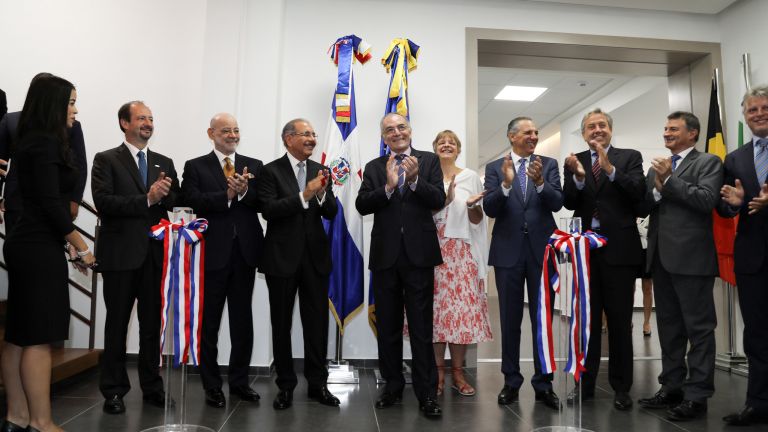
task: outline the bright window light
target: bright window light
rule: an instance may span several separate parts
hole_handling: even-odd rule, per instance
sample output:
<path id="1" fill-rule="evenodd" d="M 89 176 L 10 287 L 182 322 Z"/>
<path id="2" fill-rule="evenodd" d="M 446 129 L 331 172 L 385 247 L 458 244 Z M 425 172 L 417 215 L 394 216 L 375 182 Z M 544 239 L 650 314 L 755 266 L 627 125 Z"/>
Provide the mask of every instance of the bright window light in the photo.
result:
<path id="1" fill-rule="evenodd" d="M 495 97 L 496 100 L 525 101 L 535 101 L 541 94 L 547 90 L 547 88 L 539 87 L 515 86 L 508 86 L 510 85 L 504 87 Z"/>

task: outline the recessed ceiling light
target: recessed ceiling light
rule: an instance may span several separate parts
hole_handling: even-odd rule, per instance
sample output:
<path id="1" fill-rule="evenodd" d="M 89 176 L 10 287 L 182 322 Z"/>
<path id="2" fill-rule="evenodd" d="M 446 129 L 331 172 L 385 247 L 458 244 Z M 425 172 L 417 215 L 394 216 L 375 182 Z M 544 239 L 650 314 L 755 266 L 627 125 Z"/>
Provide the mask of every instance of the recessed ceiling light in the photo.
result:
<path id="1" fill-rule="evenodd" d="M 522 101 L 534 101 L 543 93 L 547 90 L 547 88 L 541 87 L 513 86 L 507 85 L 497 94 L 494 99 L 499 100 Z"/>

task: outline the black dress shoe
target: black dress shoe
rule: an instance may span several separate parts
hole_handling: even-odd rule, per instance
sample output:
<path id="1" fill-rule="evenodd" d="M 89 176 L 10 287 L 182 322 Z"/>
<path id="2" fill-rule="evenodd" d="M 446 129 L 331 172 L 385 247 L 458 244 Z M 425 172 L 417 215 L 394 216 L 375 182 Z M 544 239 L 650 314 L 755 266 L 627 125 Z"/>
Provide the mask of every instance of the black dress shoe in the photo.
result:
<path id="1" fill-rule="evenodd" d="M 166 396 L 164 392 L 157 392 L 149 394 L 143 394 L 143 401 L 148 404 L 160 408 L 165 408 L 165 402 Z M 171 397 L 170 404 L 171 407 L 175 406 L 175 402 Z"/>
<path id="2" fill-rule="evenodd" d="M 507 385 L 504 385 L 499 394 L 497 400 L 498 404 L 503 405 L 508 405 L 519 400 L 519 388 L 513 388 Z"/>
<path id="3" fill-rule="evenodd" d="M 225 406 L 226 400 L 221 388 L 214 388 L 205 391 L 205 401 L 207 405 L 217 408 L 222 408 Z"/>
<path id="4" fill-rule="evenodd" d="M 230 387 L 230 395 L 234 395 L 240 398 L 241 400 L 253 402 L 260 400 L 260 395 L 249 386 L 245 385 L 246 386 L 242 386 Z"/>
<path id="5" fill-rule="evenodd" d="M 690 400 L 683 400 L 682 402 L 667 411 L 667 419 L 671 421 L 686 421 L 695 419 L 704 416 L 707 411 L 707 406 L 706 402 L 701 403 Z"/>
<path id="6" fill-rule="evenodd" d="M 125 412 L 125 405 L 122 397 L 118 395 L 113 395 L 113 396 L 105 400 L 103 407 L 103 412 L 110 414 L 120 414 Z"/>
<path id="7" fill-rule="evenodd" d="M 580 401 L 585 401 L 594 399 L 594 390 L 587 389 L 580 386 L 577 386 L 569 392 L 566 398 L 566 402 L 568 406 L 578 405 Z"/>
<path id="8" fill-rule="evenodd" d="M 375 403 L 375 407 L 380 409 L 389 407 L 402 400 L 402 392 L 390 392 L 386 390 L 378 397 Z"/>
<path id="9" fill-rule="evenodd" d="M 631 398 L 627 392 L 616 392 L 614 398 L 614 407 L 619 410 L 624 411 L 631 409 L 633 402 Z"/>
<path id="10" fill-rule="evenodd" d="M 639 405 L 645 408 L 652 409 L 659 409 L 668 408 L 676 405 L 683 401 L 683 393 L 680 391 L 672 392 L 668 392 L 664 390 L 659 390 L 655 395 L 649 398 L 642 398 L 638 400 Z"/>
<path id="11" fill-rule="evenodd" d="M 28 427 L 23 427 L 16 424 L 7 420 L 6 419 L 0 428 L 0 432 L 23 432 L 28 431 Z"/>
<path id="12" fill-rule="evenodd" d="M 274 400 L 273 404 L 273 408 L 277 410 L 283 410 L 289 408 L 292 404 L 293 393 L 292 390 L 280 390 Z"/>
<path id="13" fill-rule="evenodd" d="M 336 397 L 328 390 L 327 386 L 323 385 L 322 387 L 310 389 L 308 391 L 308 397 L 315 400 L 324 405 L 331 406 L 340 406 L 340 400 Z"/>
<path id="14" fill-rule="evenodd" d="M 560 402 L 558 397 L 552 389 L 549 389 L 544 391 L 536 392 L 535 397 L 535 401 L 542 401 L 545 406 L 558 410 L 560 407 Z"/>
<path id="15" fill-rule="evenodd" d="M 443 414 L 441 408 L 436 400 L 430 397 L 427 397 L 420 401 L 419 408 L 427 417 L 439 417 Z"/>
<path id="16" fill-rule="evenodd" d="M 739 412 L 730 414 L 722 418 L 728 425 L 735 426 L 746 426 L 758 423 L 768 423 L 768 413 L 764 412 L 758 412 L 753 406 L 747 405 Z"/>

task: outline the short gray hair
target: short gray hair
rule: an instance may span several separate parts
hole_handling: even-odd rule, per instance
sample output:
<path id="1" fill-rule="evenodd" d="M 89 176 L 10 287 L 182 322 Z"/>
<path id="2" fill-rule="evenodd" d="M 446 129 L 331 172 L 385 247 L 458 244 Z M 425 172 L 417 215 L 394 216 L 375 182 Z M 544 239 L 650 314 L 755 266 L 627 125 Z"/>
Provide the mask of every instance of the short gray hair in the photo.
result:
<path id="1" fill-rule="evenodd" d="M 601 110 L 601 108 L 594 108 L 594 109 L 585 114 L 582 119 L 581 124 L 581 132 L 583 136 L 585 129 L 585 124 L 588 118 L 594 115 L 602 115 L 605 117 L 609 127 L 612 131 L 613 125 L 613 120 L 611 116 L 607 113 Z"/>
<path id="2" fill-rule="evenodd" d="M 310 125 L 310 122 L 303 118 L 297 118 L 292 120 L 291 120 L 285 124 L 282 130 L 281 135 L 284 145 L 285 143 L 285 137 L 290 134 L 295 133 L 296 129 L 295 125 L 300 122 L 304 122 Z"/>
<path id="3" fill-rule="evenodd" d="M 742 112 L 744 113 L 745 106 L 748 99 L 753 98 L 768 98 L 768 86 L 759 86 L 751 89 L 744 94 L 741 104 L 742 106 Z"/>
<path id="4" fill-rule="evenodd" d="M 410 123 L 407 117 L 404 116 L 396 112 L 392 112 L 385 114 L 380 121 L 380 131 L 383 136 L 384 132 L 384 128 L 383 124 L 385 120 L 391 117 L 397 116 L 403 118 L 409 128 L 411 127 Z"/>
<path id="5" fill-rule="evenodd" d="M 507 132 L 507 134 L 511 133 L 515 134 L 518 130 L 518 126 L 521 121 L 533 121 L 532 118 L 525 116 L 518 116 L 510 121 L 508 125 Z"/>

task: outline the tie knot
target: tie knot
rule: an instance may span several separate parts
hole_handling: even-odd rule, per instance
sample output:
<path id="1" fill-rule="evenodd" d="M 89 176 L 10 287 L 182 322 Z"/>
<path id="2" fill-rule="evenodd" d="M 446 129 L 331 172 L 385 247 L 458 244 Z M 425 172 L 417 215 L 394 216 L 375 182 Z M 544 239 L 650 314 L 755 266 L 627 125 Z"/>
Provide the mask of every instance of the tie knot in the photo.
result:
<path id="1" fill-rule="evenodd" d="M 758 139 L 757 146 L 764 150 L 768 145 L 768 139 L 764 138 Z"/>
<path id="2" fill-rule="evenodd" d="M 395 157 L 395 158 L 398 162 L 402 162 L 405 157 L 405 154 L 397 154 Z"/>
<path id="3" fill-rule="evenodd" d="M 304 167 L 305 166 L 305 162 L 301 161 L 297 163 L 297 167 L 300 169 Z"/>
<path id="4" fill-rule="evenodd" d="M 145 156 L 143 151 L 138 151 L 137 154 L 138 159 L 141 160 L 145 159 Z"/>
<path id="5" fill-rule="evenodd" d="M 681 159 L 681 156 L 677 154 L 675 154 L 671 156 L 671 160 L 674 164 L 675 163 Z"/>

